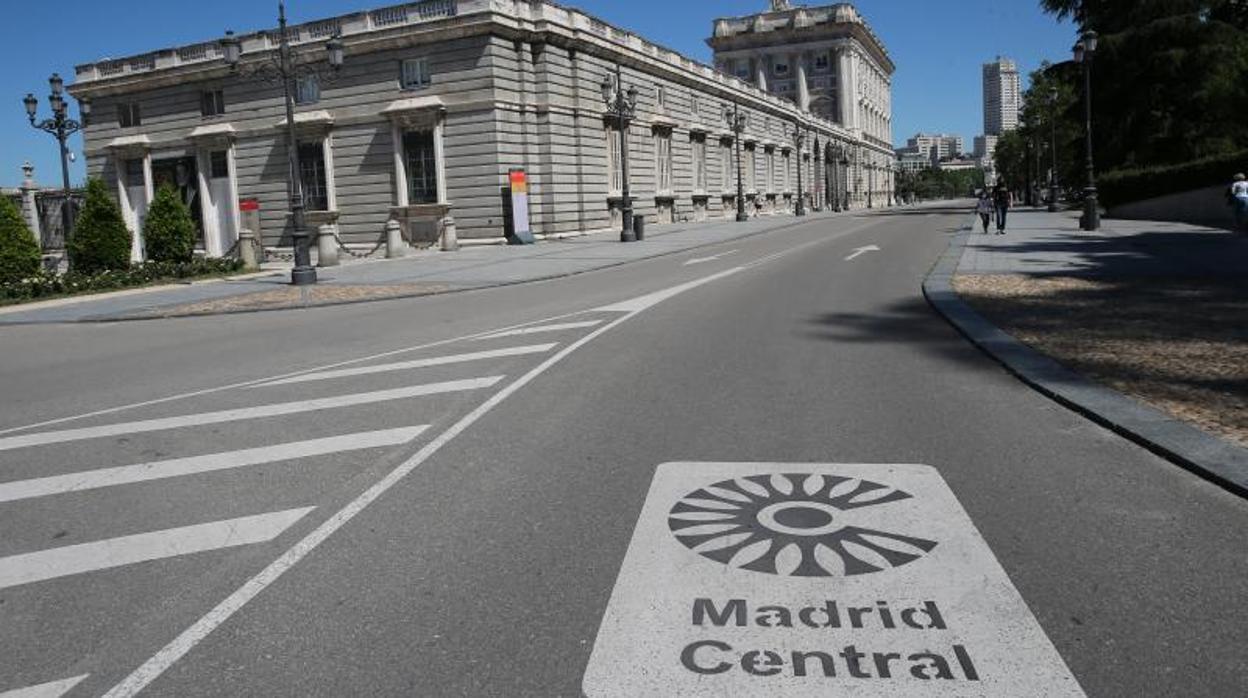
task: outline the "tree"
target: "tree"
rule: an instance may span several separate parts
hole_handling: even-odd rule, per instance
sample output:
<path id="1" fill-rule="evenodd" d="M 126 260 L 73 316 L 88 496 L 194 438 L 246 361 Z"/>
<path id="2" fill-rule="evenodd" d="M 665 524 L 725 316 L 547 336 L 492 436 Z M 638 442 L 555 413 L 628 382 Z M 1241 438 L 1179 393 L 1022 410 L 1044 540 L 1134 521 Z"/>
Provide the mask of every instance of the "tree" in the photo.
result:
<path id="1" fill-rule="evenodd" d="M 169 185 L 164 185 L 159 188 L 149 209 L 143 227 L 143 237 L 148 258 L 153 261 L 182 263 L 191 262 L 193 255 L 196 229 L 191 214 L 179 195 L 178 191 Z"/>
<path id="2" fill-rule="evenodd" d="M 7 283 L 17 281 L 35 274 L 41 267 L 41 250 L 16 205 L 6 196 L 0 196 L 0 283 Z"/>
<path id="3" fill-rule="evenodd" d="M 107 187 L 101 179 L 90 179 L 87 184 L 85 202 L 76 226 L 67 242 L 71 270 L 86 274 L 129 268 L 131 253 L 131 234 L 125 224 L 120 211 L 108 193 Z"/>

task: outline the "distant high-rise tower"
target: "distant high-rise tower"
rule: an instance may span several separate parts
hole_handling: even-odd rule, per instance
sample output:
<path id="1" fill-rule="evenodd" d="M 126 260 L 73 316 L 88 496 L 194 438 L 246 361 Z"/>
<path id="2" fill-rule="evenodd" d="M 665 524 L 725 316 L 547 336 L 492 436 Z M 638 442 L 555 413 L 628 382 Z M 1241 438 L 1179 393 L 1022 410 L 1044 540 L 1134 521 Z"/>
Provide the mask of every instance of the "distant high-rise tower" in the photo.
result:
<path id="1" fill-rule="evenodd" d="M 984 135 L 999 136 L 1018 127 L 1021 101 L 1020 79 L 1016 63 L 1012 60 L 998 56 L 995 62 L 983 64 L 983 85 Z"/>

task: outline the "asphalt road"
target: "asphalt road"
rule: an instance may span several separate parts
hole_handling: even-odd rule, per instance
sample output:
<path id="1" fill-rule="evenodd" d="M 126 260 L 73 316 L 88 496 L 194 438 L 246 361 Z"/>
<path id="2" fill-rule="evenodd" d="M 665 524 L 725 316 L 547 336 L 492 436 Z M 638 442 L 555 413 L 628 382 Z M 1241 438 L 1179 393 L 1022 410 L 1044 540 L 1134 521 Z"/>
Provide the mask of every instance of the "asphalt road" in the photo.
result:
<path id="1" fill-rule="evenodd" d="M 926 306 L 918 285 L 966 214 L 927 209 L 824 219 L 771 234 L 554 281 L 420 299 L 278 313 L 100 325 L 15 327 L 0 333 L 0 691 L 40 686 L 45 695 L 305 695 L 516 696 L 579 695 L 594 646 L 653 480 L 661 463 L 924 464 L 941 476 L 1083 690 L 1090 696 L 1234 696 L 1247 694 L 1248 504 L 1036 395 L 974 350 Z M 710 694 L 777 694 L 761 676 L 706 678 Z M 1049 695 L 1033 684 L 1010 695 Z M 862 688 L 841 673 L 837 687 Z M 638 676 L 667 669 L 635 665 Z M 627 675 L 612 690 L 629 695 Z"/>

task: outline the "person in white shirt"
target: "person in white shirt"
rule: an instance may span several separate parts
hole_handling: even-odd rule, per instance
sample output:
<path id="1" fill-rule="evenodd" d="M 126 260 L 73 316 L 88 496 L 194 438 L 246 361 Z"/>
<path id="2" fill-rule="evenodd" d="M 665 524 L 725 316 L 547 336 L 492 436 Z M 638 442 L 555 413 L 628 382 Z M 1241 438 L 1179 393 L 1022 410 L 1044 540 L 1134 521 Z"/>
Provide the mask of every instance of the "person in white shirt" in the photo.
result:
<path id="1" fill-rule="evenodd" d="M 1229 191 L 1231 202 L 1234 207 L 1235 217 L 1235 225 L 1238 230 L 1245 230 L 1245 226 L 1248 221 L 1248 179 L 1243 172 L 1235 175 L 1234 180 Z"/>

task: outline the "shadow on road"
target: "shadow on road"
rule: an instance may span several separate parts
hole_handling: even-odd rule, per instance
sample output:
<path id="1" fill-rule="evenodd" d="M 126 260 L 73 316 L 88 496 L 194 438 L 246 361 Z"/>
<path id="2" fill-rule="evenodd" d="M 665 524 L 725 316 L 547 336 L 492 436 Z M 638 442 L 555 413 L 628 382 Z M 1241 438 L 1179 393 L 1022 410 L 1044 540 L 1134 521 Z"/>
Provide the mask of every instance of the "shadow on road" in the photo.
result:
<path id="1" fill-rule="evenodd" d="M 880 310 L 868 313 L 827 313 L 813 317 L 809 322 L 805 336 L 819 340 L 861 344 L 885 344 L 902 345 L 927 352 L 947 360 L 967 364 L 984 361 L 984 357 L 962 339 L 960 335 L 932 310 L 924 298 L 917 296 L 901 301 L 895 302 Z"/>

